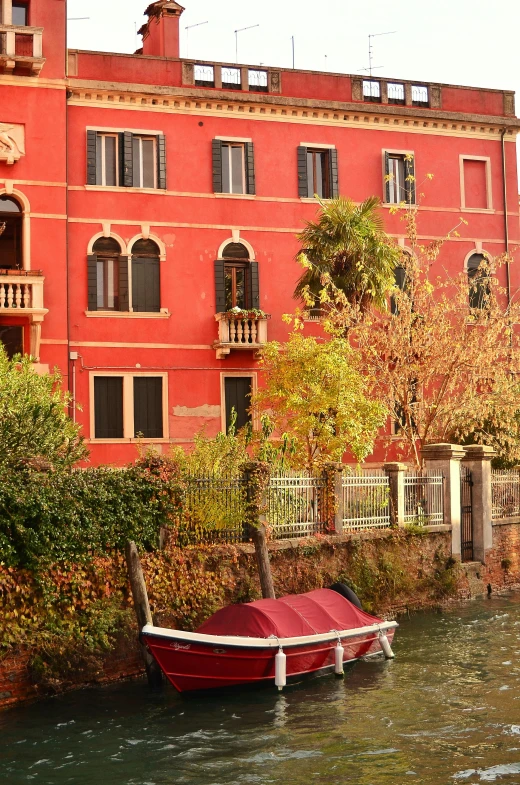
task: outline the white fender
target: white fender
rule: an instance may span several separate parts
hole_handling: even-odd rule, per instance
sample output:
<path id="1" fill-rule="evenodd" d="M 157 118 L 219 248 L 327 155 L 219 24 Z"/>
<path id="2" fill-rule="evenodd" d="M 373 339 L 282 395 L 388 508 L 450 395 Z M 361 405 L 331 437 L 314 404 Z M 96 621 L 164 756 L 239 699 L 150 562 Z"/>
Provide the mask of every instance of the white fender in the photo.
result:
<path id="1" fill-rule="evenodd" d="M 275 657 L 275 684 L 277 687 L 280 692 L 285 685 L 286 687 L 286 656 L 281 647 Z"/>
<path id="2" fill-rule="evenodd" d="M 388 638 L 383 632 L 379 632 L 379 640 L 382 650 L 384 654 L 387 659 L 391 659 L 395 658 L 395 656 L 390 645 Z"/>
<path id="3" fill-rule="evenodd" d="M 334 649 L 335 663 L 335 674 L 339 676 L 343 675 L 344 673 L 343 661 L 344 657 L 344 649 L 339 640 L 338 643 Z"/>

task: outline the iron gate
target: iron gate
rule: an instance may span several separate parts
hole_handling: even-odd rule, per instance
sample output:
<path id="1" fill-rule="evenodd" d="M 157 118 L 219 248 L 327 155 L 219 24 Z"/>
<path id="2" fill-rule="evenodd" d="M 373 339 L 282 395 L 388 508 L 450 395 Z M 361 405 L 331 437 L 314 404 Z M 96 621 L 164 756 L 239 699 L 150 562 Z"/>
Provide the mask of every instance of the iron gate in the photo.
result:
<path id="1" fill-rule="evenodd" d="M 462 464 L 461 469 L 461 557 L 463 562 L 468 562 L 473 561 L 474 556 L 473 549 L 473 529 L 472 506 L 472 490 L 473 484 L 471 470 Z"/>

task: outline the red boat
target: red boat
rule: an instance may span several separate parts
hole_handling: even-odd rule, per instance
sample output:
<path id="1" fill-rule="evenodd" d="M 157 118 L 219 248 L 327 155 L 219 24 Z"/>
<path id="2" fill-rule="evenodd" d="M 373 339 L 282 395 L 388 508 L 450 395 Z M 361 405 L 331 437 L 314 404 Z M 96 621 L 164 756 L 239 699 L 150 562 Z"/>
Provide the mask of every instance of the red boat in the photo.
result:
<path id="1" fill-rule="evenodd" d="M 332 670 L 339 674 L 343 672 L 343 665 L 363 657 L 384 653 L 386 657 L 393 657 L 391 643 L 397 623 L 384 621 L 366 613 L 335 590 L 319 589 L 305 594 L 285 596 L 275 600 L 265 599 L 250 603 L 227 606 L 213 615 L 195 632 L 186 632 L 145 625 L 141 637 L 168 679 L 179 692 L 225 688 L 241 685 L 276 685 L 280 690 L 289 681 L 297 681 L 306 675 Z"/>

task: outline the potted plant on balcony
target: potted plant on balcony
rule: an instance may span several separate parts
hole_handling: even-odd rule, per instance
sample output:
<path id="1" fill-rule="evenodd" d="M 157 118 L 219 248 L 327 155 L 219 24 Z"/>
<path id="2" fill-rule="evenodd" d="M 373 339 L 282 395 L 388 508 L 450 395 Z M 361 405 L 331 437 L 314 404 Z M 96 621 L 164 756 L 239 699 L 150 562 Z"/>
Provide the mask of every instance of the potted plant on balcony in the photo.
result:
<path id="1" fill-rule="evenodd" d="M 254 308 L 249 308 L 243 309 L 237 306 L 224 312 L 224 317 L 232 317 L 235 319 L 249 320 L 270 319 L 271 315 L 260 309 Z"/>

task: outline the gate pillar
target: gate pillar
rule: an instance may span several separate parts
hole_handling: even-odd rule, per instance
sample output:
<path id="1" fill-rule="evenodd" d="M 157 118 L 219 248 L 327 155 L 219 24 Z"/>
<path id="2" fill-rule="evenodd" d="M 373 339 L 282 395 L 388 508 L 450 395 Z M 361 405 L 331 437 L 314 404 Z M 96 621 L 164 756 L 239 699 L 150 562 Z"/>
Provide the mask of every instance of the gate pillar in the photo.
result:
<path id="1" fill-rule="evenodd" d="M 473 481 L 472 498 L 474 559 L 485 564 L 486 554 L 493 546 L 492 509 L 491 470 L 491 461 L 495 454 L 492 447 L 481 445 L 473 445 L 465 447 L 466 454 L 463 461 L 471 472 Z"/>
<path id="2" fill-rule="evenodd" d="M 424 461 L 426 470 L 440 470 L 444 478 L 443 488 L 444 514 L 444 523 L 451 526 L 452 538 L 452 556 L 456 559 L 461 560 L 461 514 L 460 463 L 466 453 L 466 448 L 446 443 L 442 444 L 427 445 L 422 448 L 422 457 Z"/>

